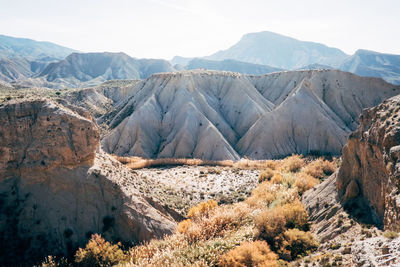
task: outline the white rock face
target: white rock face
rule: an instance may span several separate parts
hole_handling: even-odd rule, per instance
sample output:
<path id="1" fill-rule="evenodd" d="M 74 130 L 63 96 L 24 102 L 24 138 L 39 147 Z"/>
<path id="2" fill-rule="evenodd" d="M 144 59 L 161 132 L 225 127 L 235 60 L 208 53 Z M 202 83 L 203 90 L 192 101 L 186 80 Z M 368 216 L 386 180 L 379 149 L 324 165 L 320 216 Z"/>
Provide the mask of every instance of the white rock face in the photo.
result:
<path id="1" fill-rule="evenodd" d="M 156 74 L 137 84 L 126 101 L 118 103 L 115 115 L 108 121 L 112 130 L 101 142 L 106 151 L 120 155 L 133 155 L 152 158 L 174 157 L 179 158 L 184 157 L 216 160 L 231 159 L 235 160 L 245 156 L 257 159 L 279 157 L 294 153 L 324 153 L 339 154 L 348 134 L 357 127 L 357 119 L 363 108 L 369 107 L 379 104 L 382 100 L 400 93 L 400 87 L 387 83 L 380 79 L 360 77 L 352 74 L 334 70 L 324 70 L 281 72 L 260 76 L 250 76 L 227 72 L 195 70 L 171 73 Z"/>

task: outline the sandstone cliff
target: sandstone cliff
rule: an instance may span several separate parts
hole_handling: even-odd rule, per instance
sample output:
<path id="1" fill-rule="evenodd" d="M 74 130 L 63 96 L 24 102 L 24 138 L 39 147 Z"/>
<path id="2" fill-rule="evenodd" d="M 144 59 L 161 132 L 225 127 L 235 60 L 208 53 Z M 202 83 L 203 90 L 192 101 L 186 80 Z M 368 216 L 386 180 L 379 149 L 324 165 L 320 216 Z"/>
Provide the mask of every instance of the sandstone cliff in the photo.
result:
<path id="1" fill-rule="evenodd" d="M 171 233 L 176 225 L 173 219 L 161 206 L 152 201 L 157 208 L 150 205 L 135 187 L 134 182 L 137 176 L 99 149 L 99 130 L 87 112 L 72 106 L 66 107 L 48 100 L 34 100 L 30 101 L 10 103 L 0 108 L 0 248 L 0 262 L 11 265 L 15 259 L 37 259 L 44 255 L 53 254 L 69 254 L 78 246 L 83 246 L 92 233 L 100 233 L 108 239 L 134 243 Z"/>
<path id="2" fill-rule="evenodd" d="M 347 145 L 343 148 L 343 163 L 339 171 L 337 181 L 337 188 L 342 201 L 348 209 L 355 212 L 359 212 L 365 202 L 371 206 L 372 218 L 375 223 L 382 225 L 386 229 L 390 229 L 400 231 L 400 137 L 400 97 L 396 96 L 384 102 L 378 106 L 364 111 L 360 118 L 360 125 L 356 131 L 350 135 Z"/>
<path id="3" fill-rule="evenodd" d="M 261 76 L 251 76 L 228 72 L 194 70 L 171 73 L 156 74 L 134 86 L 129 97 L 124 101 L 120 101 L 115 110 L 102 118 L 110 124 L 111 132 L 101 142 L 107 152 L 123 155 L 132 155 L 150 158 L 182 157 L 218 160 L 230 159 L 235 160 L 245 156 L 255 159 L 276 158 L 296 153 L 307 154 L 311 153 L 340 154 L 348 135 L 357 128 L 357 119 L 363 108 L 375 106 L 383 100 L 400 93 L 400 87 L 387 83 L 380 79 L 361 77 L 352 74 L 334 70 L 295 71 L 274 73 Z"/>

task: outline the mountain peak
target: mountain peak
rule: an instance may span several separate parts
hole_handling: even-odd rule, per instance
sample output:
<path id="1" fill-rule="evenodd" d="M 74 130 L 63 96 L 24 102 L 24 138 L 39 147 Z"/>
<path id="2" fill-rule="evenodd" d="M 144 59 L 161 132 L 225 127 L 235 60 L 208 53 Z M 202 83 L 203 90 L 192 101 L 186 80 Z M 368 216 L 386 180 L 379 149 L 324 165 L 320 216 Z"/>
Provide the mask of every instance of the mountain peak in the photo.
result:
<path id="1" fill-rule="evenodd" d="M 214 60 L 232 59 L 244 62 L 267 65 L 273 67 L 287 69 L 296 69 L 300 67 L 317 63 L 334 67 L 339 66 L 344 59 L 348 57 L 344 52 L 336 48 L 331 48 L 322 44 L 302 41 L 289 37 L 268 31 L 249 33 L 243 36 L 239 42 L 226 50 L 220 51 L 206 58 Z"/>

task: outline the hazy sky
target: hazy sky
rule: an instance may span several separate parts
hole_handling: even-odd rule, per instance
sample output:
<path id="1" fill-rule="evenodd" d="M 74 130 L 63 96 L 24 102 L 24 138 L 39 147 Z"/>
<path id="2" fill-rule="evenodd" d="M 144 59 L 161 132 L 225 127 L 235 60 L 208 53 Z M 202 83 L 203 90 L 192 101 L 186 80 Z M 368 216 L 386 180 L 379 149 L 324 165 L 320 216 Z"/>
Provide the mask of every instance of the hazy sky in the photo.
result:
<path id="1" fill-rule="evenodd" d="M 330 46 L 339 48 L 349 54 L 360 48 L 390 53 L 400 54 L 400 0 L 337 0 L 333 1 L 315 0 L 240 0 L 97 0 L 0 0 L 0 34 L 29 38 L 42 41 L 49 41 L 85 52 L 94 51 L 123 51 L 134 57 L 160 58 L 171 59 L 174 55 L 189 56 L 205 56 L 229 47 L 238 41 L 243 34 L 268 30 L 302 40 L 320 42 Z"/>

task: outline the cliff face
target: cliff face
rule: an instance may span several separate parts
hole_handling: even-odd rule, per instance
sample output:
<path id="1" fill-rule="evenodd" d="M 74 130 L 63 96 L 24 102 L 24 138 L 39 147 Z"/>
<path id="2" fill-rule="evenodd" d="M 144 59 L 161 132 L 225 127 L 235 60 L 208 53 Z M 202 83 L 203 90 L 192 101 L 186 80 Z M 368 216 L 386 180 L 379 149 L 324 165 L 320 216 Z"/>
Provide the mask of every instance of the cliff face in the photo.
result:
<path id="1" fill-rule="evenodd" d="M 113 241 L 138 242 L 155 237 L 160 237 L 173 231 L 175 223 L 170 215 L 158 204 L 156 209 L 146 201 L 136 189 L 133 182 L 137 177 L 119 163 L 99 149 L 99 131 L 97 126 L 91 119 L 87 112 L 72 107 L 68 108 L 47 100 L 35 100 L 8 104 L 0 108 L 0 248 L 0 263 L 7 264 L 15 263 L 15 258 L 19 261 L 34 260 L 49 254 L 71 254 L 77 246 L 83 246 L 92 233 L 100 233 L 106 238 Z"/>
<path id="2" fill-rule="evenodd" d="M 371 207 L 372 215 L 370 219 L 374 222 L 381 225 L 386 229 L 400 230 L 400 113 L 400 97 L 396 96 L 384 102 L 378 106 L 364 111 L 360 118 L 360 124 L 357 130 L 351 134 L 346 145 L 343 150 L 342 165 L 339 171 L 337 181 L 337 187 L 341 200 L 345 203 L 345 207 L 352 211 L 356 212 L 369 213 L 362 211 L 368 203 Z"/>

